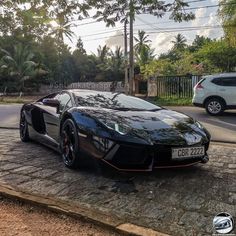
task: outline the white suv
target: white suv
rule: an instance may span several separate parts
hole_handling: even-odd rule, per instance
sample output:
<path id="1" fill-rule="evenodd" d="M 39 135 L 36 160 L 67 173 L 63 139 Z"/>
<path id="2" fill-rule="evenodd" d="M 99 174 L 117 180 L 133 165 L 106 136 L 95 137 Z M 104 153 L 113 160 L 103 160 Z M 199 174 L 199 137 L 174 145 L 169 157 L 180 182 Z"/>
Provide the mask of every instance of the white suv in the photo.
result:
<path id="1" fill-rule="evenodd" d="M 223 74 L 217 74 L 213 75 L 203 76 L 202 80 L 199 81 L 194 88 L 194 94 L 192 102 L 196 106 L 205 107 L 206 111 L 211 115 L 217 115 L 222 114 L 224 110 L 229 109 L 236 109 L 236 73 L 225 73 Z"/>

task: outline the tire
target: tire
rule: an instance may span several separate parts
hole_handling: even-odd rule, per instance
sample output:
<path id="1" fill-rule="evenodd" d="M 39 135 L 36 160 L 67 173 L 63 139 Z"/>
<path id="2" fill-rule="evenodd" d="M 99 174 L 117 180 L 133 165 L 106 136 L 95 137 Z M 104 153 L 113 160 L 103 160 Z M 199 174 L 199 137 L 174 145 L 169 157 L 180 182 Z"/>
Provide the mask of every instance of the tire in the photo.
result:
<path id="1" fill-rule="evenodd" d="M 79 159 L 80 154 L 79 147 L 79 140 L 78 131 L 76 126 L 72 119 L 66 119 L 62 126 L 60 138 L 61 153 L 62 155 L 63 161 L 66 167 L 73 169 L 75 169 L 79 167 Z"/>
<path id="2" fill-rule="evenodd" d="M 26 142 L 30 141 L 29 133 L 28 129 L 28 125 L 25 115 L 25 114 L 22 110 L 20 117 L 19 132 L 20 130 L 20 138 L 22 142 Z"/>
<path id="3" fill-rule="evenodd" d="M 213 116 L 219 115 L 223 113 L 225 108 L 225 105 L 223 101 L 217 98 L 212 98 L 210 99 L 206 102 L 205 107 L 207 113 Z"/>

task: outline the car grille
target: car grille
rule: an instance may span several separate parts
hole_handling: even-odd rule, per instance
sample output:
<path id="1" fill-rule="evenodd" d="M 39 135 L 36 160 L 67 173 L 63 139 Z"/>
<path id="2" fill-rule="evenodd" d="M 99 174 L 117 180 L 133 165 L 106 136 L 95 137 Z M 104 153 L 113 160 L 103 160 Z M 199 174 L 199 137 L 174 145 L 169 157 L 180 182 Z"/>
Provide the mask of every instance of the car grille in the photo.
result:
<path id="1" fill-rule="evenodd" d="M 159 166 L 163 166 L 176 165 L 183 164 L 181 163 L 182 161 L 184 165 L 185 164 L 193 162 L 192 160 L 189 160 L 189 158 L 185 160 L 181 160 L 173 161 L 171 157 L 172 153 L 172 148 L 174 147 L 178 148 L 179 147 L 190 147 L 192 146 L 187 146 L 159 145 L 157 144 L 153 146 L 145 146 L 121 145 L 115 154 L 110 162 L 117 167 L 121 169 L 131 168 L 136 169 L 148 169 L 152 163 L 153 162 L 153 167 Z M 205 149 L 207 150 L 209 144 L 205 144 Z M 200 160 L 200 158 L 195 158 L 196 161 Z M 193 146 L 197 146 L 200 144 L 195 144 L 197 145 L 191 145 Z"/>

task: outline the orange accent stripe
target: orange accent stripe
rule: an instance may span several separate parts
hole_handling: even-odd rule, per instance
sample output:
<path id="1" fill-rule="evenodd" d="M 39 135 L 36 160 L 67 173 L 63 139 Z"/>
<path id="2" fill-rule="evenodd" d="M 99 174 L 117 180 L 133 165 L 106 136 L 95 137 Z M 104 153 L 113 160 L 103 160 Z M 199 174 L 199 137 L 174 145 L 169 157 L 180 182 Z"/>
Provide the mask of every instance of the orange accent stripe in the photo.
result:
<path id="1" fill-rule="evenodd" d="M 114 165 L 103 159 L 101 159 L 102 161 L 119 171 L 123 171 L 136 172 L 150 172 L 153 170 L 151 169 L 123 169 L 119 168 Z M 200 163 L 202 161 L 197 161 L 199 162 L 195 162 L 190 164 L 181 165 L 169 166 L 164 166 L 152 167 L 155 169 L 160 169 L 175 168 L 187 167 L 190 166 Z"/>
<path id="2" fill-rule="evenodd" d="M 197 161 L 199 162 L 195 162 L 190 164 L 181 165 L 171 166 L 161 166 L 153 167 L 153 168 L 157 169 L 161 169 L 164 168 L 162 169 L 167 168 L 178 168 L 190 166 L 200 163 L 202 161 Z"/>

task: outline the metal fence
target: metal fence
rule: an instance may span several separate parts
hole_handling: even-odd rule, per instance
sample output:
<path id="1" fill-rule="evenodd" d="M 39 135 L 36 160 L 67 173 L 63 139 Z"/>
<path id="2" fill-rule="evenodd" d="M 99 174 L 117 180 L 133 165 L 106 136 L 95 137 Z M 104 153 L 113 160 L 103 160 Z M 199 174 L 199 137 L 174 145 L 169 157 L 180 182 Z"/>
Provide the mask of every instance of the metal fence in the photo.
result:
<path id="1" fill-rule="evenodd" d="M 191 98 L 193 95 L 193 87 L 200 81 L 201 77 L 202 76 L 188 76 L 184 75 L 186 76 L 160 76 L 156 78 L 157 84 L 157 97 L 174 98 Z"/>

